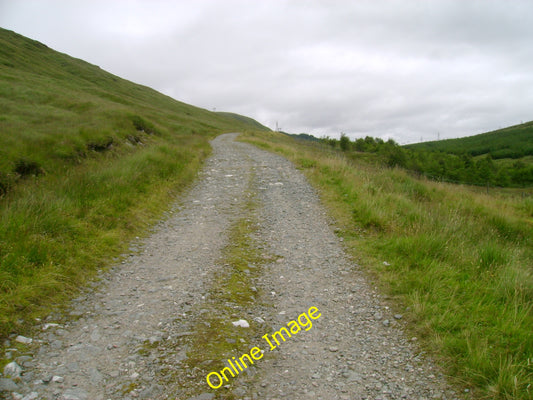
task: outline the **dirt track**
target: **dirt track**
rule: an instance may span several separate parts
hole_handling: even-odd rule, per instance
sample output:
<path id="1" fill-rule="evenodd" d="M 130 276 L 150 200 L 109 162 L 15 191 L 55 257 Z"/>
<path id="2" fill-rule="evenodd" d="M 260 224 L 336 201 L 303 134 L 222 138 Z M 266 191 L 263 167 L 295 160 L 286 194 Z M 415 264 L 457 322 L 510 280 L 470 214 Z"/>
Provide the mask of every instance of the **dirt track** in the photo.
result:
<path id="1" fill-rule="evenodd" d="M 401 316 L 392 314 L 356 266 L 347 259 L 315 193 L 301 173 L 283 158 L 233 140 L 236 135 L 228 134 L 213 140 L 214 151 L 193 188 L 179 201 L 166 220 L 157 225 L 149 238 L 132 246 L 131 253 L 124 262 L 112 268 L 95 290 L 89 290 L 75 301 L 69 315 L 52 317 L 43 323 L 59 323 L 42 331 L 42 343 L 31 360 L 18 360 L 25 365 L 18 393 L 27 398 L 76 400 L 93 399 L 207 399 L 216 398 L 257 399 L 452 399 L 457 397 L 431 363 L 421 357 L 415 343 L 403 334 Z M 209 361 L 199 370 L 187 360 L 194 344 L 195 327 L 207 320 L 213 309 L 213 280 L 230 267 L 220 262 L 223 250 L 228 244 L 228 233 L 237 222 L 248 217 L 256 222 L 252 240 L 265 259 L 253 278 L 242 281 L 253 285 L 257 292 L 257 306 L 238 308 L 230 315 L 218 315 L 236 335 L 248 329 L 258 334 L 245 340 L 244 350 L 258 347 L 265 352 L 251 367 L 230 379 L 231 389 L 210 389 L 202 371 L 208 370 Z M 304 316 L 299 319 L 299 332 L 293 323 L 293 334 L 277 345 L 271 336 L 266 336 L 277 347 L 271 351 L 263 335 L 271 335 L 311 308 L 316 307 L 321 316 L 308 325 Z M 252 327 L 246 328 L 231 325 L 238 319 L 245 319 Z M 243 352 L 231 354 L 238 358 Z"/>

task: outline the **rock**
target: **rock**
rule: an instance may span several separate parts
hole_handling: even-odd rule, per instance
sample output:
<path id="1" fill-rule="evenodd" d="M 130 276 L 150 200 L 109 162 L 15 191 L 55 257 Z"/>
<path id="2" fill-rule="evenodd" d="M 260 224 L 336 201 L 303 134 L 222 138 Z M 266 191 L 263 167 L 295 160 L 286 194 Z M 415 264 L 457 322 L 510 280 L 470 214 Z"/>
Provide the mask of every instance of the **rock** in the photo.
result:
<path id="1" fill-rule="evenodd" d="M 61 376 L 57 376 L 57 375 L 52 377 L 51 381 L 55 383 L 62 383 L 64 382 L 64 378 Z"/>
<path id="2" fill-rule="evenodd" d="M 330 348 L 329 346 L 329 351 L 332 352 L 337 352 L 339 350 L 338 347 L 332 346 Z"/>
<path id="3" fill-rule="evenodd" d="M 145 389 L 139 393 L 139 398 L 144 399 L 156 398 L 155 394 L 156 395 L 159 391 L 160 393 L 164 388 L 163 386 L 156 384 L 152 384 L 149 388 Z"/>
<path id="4" fill-rule="evenodd" d="M 45 331 L 50 328 L 57 327 L 60 325 L 56 323 L 45 323 L 42 328 L 43 331 Z"/>
<path id="5" fill-rule="evenodd" d="M 254 317 L 254 321 L 255 321 L 259 323 L 265 323 L 265 320 L 263 318 L 259 317 Z"/>
<path id="6" fill-rule="evenodd" d="M 22 366 L 27 367 L 31 367 L 31 361 L 33 360 L 31 356 L 20 356 L 15 359 L 15 361 L 16 363 Z"/>
<path id="7" fill-rule="evenodd" d="M 102 382 L 104 378 L 103 376 L 97 368 L 95 368 L 93 367 L 88 370 L 91 383 L 96 385 L 101 383 Z"/>
<path id="8" fill-rule="evenodd" d="M 33 339 L 29 338 L 20 335 L 16 337 L 15 341 L 20 343 L 27 344 L 31 344 L 33 341 Z"/>
<path id="9" fill-rule="evenodd" d="M 59 399 L 62 400 L 87 400 L 88 398 L 88 394 L 85 390 L 78 388 L 69 388 L 71 389 L 67 389 Z"/>
<path id="10" fill-rule="evenodd" d="M 31 392 L 31 393 L 23 397 L 22 400 L 34 400 L 38 399 L 39 396 L 37 392 Z"/>
<path id="11" fill-rule="evenodd" d="M 158 343 L 162 341 L 162 337 L 160 336 L 151 336 L 148 340 L 151 345 Z"/>
<path id="12" fill-rule="evenodd" d="M 0 378 L 0 393 L 5 392 L 12 392 L 18 390 L 18 385 L 10 379 L 4 378 Z"/>
<path id="13" fill-rule="evenodd" d="M 20 377 L 22 372 L 22 368 L 15 362 L 11 362 L 4 367 L 4 376 L 12 378 L 18 378 Z"/>
<path id="14" fill-rule="evenodd" d="M 382 321 L 383 326 L 387 327 L 390 326 L 390 321 L 387 319 L 386 319 Z"/>
<path id="15" fill-rule="evenodd" d="M 239 320 L 231 323 L 235 326 L 239 327 L 248 328 L 250 326 L 248 322 L 246 320 L 242 319 Z"/>

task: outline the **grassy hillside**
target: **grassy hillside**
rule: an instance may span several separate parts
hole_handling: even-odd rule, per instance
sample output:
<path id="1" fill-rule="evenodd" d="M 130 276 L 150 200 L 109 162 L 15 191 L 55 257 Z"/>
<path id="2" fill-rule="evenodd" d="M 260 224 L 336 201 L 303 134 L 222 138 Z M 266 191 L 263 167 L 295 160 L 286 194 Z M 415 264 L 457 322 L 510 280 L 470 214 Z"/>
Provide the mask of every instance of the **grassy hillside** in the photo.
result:
<path id="1" fill-rule="evenodd" d="M 0 28 L 0 338 L 12 332 L 21 333 L 30 326 L 27 322 L 31 317 L 46 315 L 54 304 L 63 302 L 99 268 L 124 251 L 127 242 L 144 231 L 162 212 L 175 197 L 176 193 L 193 179 L 202 161 L 210 152 L 208 140 L 220 132 L 265 129 L 253 120 L 214 113 L 176 101 L 149 88 L 137 85 L 108 73 L 93 65 L 57 52 L 40 43 Z"/>
<path id="2" fill-rule="evenodd" d="M 233 120 L 245 125 L 250 129 L 254 128 L 258 131 L 270 131 L 270 129 L 261 124 L 252 118 L 241 115 L 235 113 L 225 112 L 218 112 L 215 114 L 223 116 L 231 120 Z"/>
<path id="3" fill-rule="evenodd" d="M 266 149 L 280 153 L 293 161 L 319 190 L 322 200 L 336 221 L 338 235 L 344 238 L 344 244 L 355 260 L 385 292 L 399 314 L 403 314 L 408 328 L 425 350 L 432 353 L 461 387 L 468 386 L 473 397 L 487 399 L 533 399 L 533 268 L 533 198 L 512 190 L 484 192 L 475 188 L 436 182 L 408 174 L 405 170 L 376 163 L 375 157 L 352 157 L 352 153 L 324 144 L 298 140 L 276 133 L 258 134 L 245 139 Z"/>
<path id="4" fill-rule="evenodd" d="M 421 149 L 444 152 L 459 155 L 467 154 L 475 157 L 476 156 L 491 154 L 493 159 L 501 159 L 505 158 L 516 159 L 528 156 L 533 156 L 533 121 L 522 124 L 490 132 L 468 137 L 461 138 L 419 143 L 405 146 L 406 148 L 415 149 Z"/>

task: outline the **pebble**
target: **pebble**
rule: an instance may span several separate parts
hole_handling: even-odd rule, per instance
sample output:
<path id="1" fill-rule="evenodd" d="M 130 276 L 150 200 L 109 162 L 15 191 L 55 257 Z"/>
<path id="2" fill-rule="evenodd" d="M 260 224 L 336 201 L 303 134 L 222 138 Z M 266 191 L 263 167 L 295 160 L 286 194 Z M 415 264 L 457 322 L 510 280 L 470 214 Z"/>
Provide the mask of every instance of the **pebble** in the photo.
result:
<path id="1" fill-rule="evenodd" d="M 248 328 L 250 327 L 249 323 L 245 320 L 244 319 L 240 319 L 240 320 L 232 322 L 233 325 L 237 327 Z"/>
<path id="2" fill-rule="evenodd" d="M 17 342 L 25 344 L 30 344 L 34 341 L 32 340 L 34 339 L 19 335 L 18 335 L 15 340 Z"/>
<path id="3" fill-rule="evenodd" d="M 11 392 L 16 391 L 18 390 L 18 386 L 15 382 L 10 379 L 6 378 L 0 378 L 0 393 L 5 392 Z"/>

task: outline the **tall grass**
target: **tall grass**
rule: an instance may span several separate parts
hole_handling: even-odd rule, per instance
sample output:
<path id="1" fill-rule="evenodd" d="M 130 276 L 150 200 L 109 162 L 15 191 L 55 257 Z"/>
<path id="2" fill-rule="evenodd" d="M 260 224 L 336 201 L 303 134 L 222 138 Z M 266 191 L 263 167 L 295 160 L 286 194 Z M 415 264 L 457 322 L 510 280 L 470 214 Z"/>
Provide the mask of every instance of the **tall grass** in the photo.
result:
<path id="1" fill-rule="evenodd" d="M 507 399 L 531 399 L 533 395 L 533 223 L 530 198 L 495 192 L 489 195 L 464 187 L 416 179 L 402 170 L 384 168 L 359 160 L 348 160 L 338 153 L 317 145 L 306 144 L 273 134 L 249 135 L 246 140 L 286 156 L 302 169 L 319 190 L 323 200 L 335 218 L 348 250 L 404 313 L 412 331 L 457 381 L 471 385 L 480 398 Z"/>
<path id="2" fill-rule="evenodd" d="M 152 145 L 128 154 L 108 154 L 89 160 L 80 166 L 70 168 L 63 175 L 51 175 L 34 179 L 17 188 L 2 200 L 0 211 L 0 333 L 4 335 L 25 328 L 19 325 L 21 319 L 27 322 L 28 317 L 46 314 L 52 304 L 65 300 L 103 264 L 124 251 L 128 240 L 146 229 L 173 198 L 181 188 L 193 179 L 196 171 L 202 160 L 209 152 L 209 147 L 205 140 L 183 138 L 174 143 L 170 142 Z"/>
<path id="3" fill-rule="evenodd" d="M 39 43 L 0 28 L 0 339 L 11 333 L 23 334 L 31 325 L 31 318 L 45 316 L 55 304 L 62 304 L 100 268 L 122 252 L 130 238 L 143 233 L 147 226 L 157 218 L 185 185 L 192 180 L 202 161 L 210 151 L 208 139 L 219 133 L 262 127 L 251 119 L 214 113 L 176 101 L 153 90 L 119 78 L 85 62 L 54 51 Z"/>

